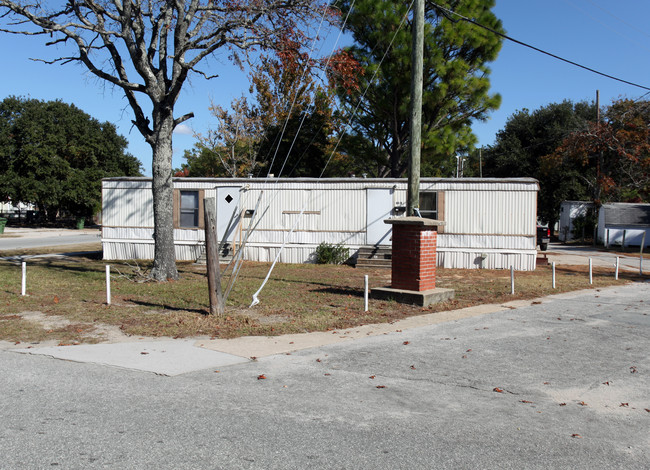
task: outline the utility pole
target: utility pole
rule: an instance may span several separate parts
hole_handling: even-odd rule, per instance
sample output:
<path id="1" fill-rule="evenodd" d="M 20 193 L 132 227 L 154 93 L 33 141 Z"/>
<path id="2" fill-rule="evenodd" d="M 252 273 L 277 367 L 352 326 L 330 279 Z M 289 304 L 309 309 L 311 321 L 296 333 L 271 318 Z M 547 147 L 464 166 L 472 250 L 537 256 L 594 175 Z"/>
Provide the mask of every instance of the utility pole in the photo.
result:
<path id="1" fill-rule="evenodd" d="M 424 0 L 415 0 L 413 11 L 411 70 L 411 87 L 410 92 L 411 96 L 410 107 L 410 151 L 407 198 L 407 216 L 415 215 L 415 208 L 419 207 L 420 167 L 421 145 L 422 99 L 423 75 L 424 24 Z"/>
<path id="2" fill-rule="evenodd" d="M 598 154 L 597 169 L 597 178 L 595 192 L 594 196 L 596 221 L 597 219 L 598 221 L 601 202 L 600 203 L 601 195 L 601 174 L 604 164 L 604 155 L 602 150 Z M 598 134 L 600 134 L 601 127 L 600 116 L 600 95 L 599 90 L 596 90 L 597 123 Z M 597 245 L 597 234 L 598 228 L 597 223 L 594 226 L 593 235 L 593 239 L 592 243 L 594 247 Z"/>

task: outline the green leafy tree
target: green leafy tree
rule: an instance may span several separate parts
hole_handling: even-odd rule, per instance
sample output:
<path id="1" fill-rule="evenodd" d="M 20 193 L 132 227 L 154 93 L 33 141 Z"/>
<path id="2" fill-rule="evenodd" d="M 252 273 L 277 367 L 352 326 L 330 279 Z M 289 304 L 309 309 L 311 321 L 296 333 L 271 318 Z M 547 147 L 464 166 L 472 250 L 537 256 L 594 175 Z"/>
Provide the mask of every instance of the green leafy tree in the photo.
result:
<path id="1" fill-rule="evenodd" d="M 79 63 L 92 74 L 118 88 L 124 93 L 133 116 L 134 125 L 152 149 L 152 185 L 155 252 L 151 277 L 160 281 L 178 278 L 175 257 L 173 225 L 172 136 L 175 127 L 194 116 L 191 112 L 178 116 L 176 112 L 177 101 L 188 78 L 196 74 L 209 78 L 215 77 L 202 68 L 208 58 L 225 53 L 229 60 L 239 63 L 254 49 L 281 49 L 286 40 L 304 42 L 308 39 L 302 31 L 328 9 L 323 0 L 206 0 L 140 1 L 68 0 L 64 2 L 32 2 L 21 0 L 0 0 L 0 31 L 31 36 L 42 35 L 48 45 L 57 45 L 63 55 L 47 61 L 51 63 Z"/>
<path id="2" fill-rule="evenodd" d="M 402 177 L 408 165 L 411 56 L 411 22 L 408 15 L 409 3 L 392 0 L 343 0 L 340 4 L 342 18 L 347 18 L 346 29 L 354 38 L 354 45 L 344 50 L 334 59 L 347 61 L 350 57 L 360 64 L 364 72 L 359 77 L 358 89 L 350 89 L 335 71 L 330 72 L 330 79 L 337 89 L 342 106 L 342 115 L 350 118 L 350 132 L 341 144 L 348 154 L 356 158 L 359 169 L 374 176 Z M 500 106 L 500 96 L 489 93 L 490 84 L 488 63 L 496 59 L 501 46 L 501 37 L 478 27 L 456 19 L 428 3 L 425 13 L 422 128 L 422 174 L 429 176 L 450 176 L 455 173 L 455 153 L 472 147 L 477 141 L 471 130 L 471 122 L 485 119 L 488 112 Z M 502 31 L 501 23 L 491 11 L 494 5 L 492 0 L 453 0 L 438 3 L 497 31 Z"/>
<path id="3" fill-rule="evenodd" d="M 577 165 L 545 165 L 544 157 L 550 154 L 574 131 L 586 129 L 591 121 L 596 121 L 597 112 L 595 104 L 584 102 L 574 103 L 568 100 L 561 103 L 551 103 L 532 112 L 526 109 L 520 110 L 510 116 L 504 128 L 497 133 L 495 144 L 483 150 L 483 177 L 533 177 L 540 181 L 540 191 L 538 197 L 538 217 L 552 227 L 559 218 L 560 203 L 564 200 L 581 200 L 588 196 L 581 174 L 583 170 Z"/>
<path id="4" fill-rule="evenodd" d="M 107 122 L 101 123 L 76 107 L 59 101 L 43 101 L 10 97 L 0 103 L 0 197 L 5 200 L 35 203 L 49 221 L 54 221 L 60 209 L 79 217 L 90 217 L 99 209 L 101 198 L 101 178 L 111 176 L 140 176 L 140 163 L 136 158 L 126 152 L 127 142 L 125 138 L 117 134 L 115 126 Z"/>

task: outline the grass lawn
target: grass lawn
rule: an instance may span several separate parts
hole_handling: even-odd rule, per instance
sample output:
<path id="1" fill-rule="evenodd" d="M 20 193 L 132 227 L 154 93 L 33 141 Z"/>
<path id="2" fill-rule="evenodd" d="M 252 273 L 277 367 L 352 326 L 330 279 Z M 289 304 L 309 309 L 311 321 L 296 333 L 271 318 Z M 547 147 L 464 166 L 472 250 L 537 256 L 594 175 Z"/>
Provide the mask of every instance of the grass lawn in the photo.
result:
<path id="1" fill-rule="evenodd" d="M 100 331 L 108 325 L 131 336 L 208 337 L 228 338 L 245 335 L 274 335 L 288 333 L 335 330 L 371 323 L 389 322 L 410 316 L 488 303 L 499 303 L 519 299 L 530 299 L 550 294 L 592 287 L 597 288 L 641 279 L 638 274 L 622 272 L 616 282 L 612 270 L 594 269 L 594 284 L 589 286 L 587 267 L 575 266 L 556 267 L 558 289 L 551 288 L 551 267 L 541 265 L 535 272 L 517 272 L 515 276 L 516 294 L 510 296 L 510 272 L 502 270 L 474 270 L 438 269 L 437 286 L 455 289 L 456 296 L 454 300 L 424 308 L 388 301 L 370 300 L 369 312 L 363 312 L 363 293 L 364 275 L 369 275 L 371 287 L 390 286 L 390 269 L 357 269 L 347 266 L 278 264 L 260 297 L 261 304 L 249 309 L 253 293 L 259 288 L 269 268 L 269 263 L 244 262 L 223 317 L 208 315 L 208 299 L 206 267 L 179 262 L 180 281 L 166 283 L 136 282 L 131 279 L 134 267 L 118 262 L 112 264 L 112 304 L 106 306 L 105 261 L 76 257 L 67 259 L 47 258 L 29 260 L 27 267 L 27 296 L 21 297 L 21 265 L 0 260 L 0 340 L 25 343 L 53 340 L 64 344 L 105 341 Z"/>

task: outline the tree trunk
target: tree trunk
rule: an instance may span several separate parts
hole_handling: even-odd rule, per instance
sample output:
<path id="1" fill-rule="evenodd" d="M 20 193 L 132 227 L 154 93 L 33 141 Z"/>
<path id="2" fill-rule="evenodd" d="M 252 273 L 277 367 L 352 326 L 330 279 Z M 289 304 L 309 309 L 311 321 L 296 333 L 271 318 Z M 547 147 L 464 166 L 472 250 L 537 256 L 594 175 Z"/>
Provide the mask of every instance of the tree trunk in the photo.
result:
<path id="1" fill-rule="evenodd" d="M 158 112 L 154 111 L 154 128 L 155 140 L 152 145 L 153 153 L 152 184 L 154 211 L 154 239 L 155 245 L 154 264 L 150 276 L 159 281 L 175 280 L 179 278 L 176 266 L 175 257 L 173 216 L 172 150 L 173 115 L 171 109 L 164 112 Z"/>

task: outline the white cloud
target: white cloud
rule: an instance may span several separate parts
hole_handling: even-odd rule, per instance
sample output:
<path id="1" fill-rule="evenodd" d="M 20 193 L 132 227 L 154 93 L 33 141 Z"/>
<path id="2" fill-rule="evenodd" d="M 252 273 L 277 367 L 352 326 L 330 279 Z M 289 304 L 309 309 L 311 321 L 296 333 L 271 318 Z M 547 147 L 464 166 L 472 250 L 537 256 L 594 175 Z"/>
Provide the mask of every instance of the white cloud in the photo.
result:
<path id="1" fill-rule="evenodd" d="M 193 130 L 188 126 L 184 124 L 179 124 L 174 130 L 174 134 L 187 135 L 193 135 Z"/>

